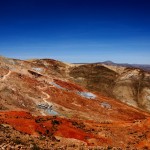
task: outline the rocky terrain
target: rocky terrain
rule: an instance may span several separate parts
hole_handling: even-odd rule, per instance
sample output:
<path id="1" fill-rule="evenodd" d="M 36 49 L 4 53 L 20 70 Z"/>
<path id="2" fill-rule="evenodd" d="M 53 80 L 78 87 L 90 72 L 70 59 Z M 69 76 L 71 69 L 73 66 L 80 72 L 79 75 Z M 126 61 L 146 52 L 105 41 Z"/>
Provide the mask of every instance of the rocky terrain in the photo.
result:
<path id="1" fill-rule="evenodd" d="M 0 57 L 0 145 L 1 149 L 71 149 L 130 149 L 150 149 L 150 129 L 149 125 L 150 121 L 150 117 L 149 113 L 150 109 L 150 73 L 143 70 L 131 67 L 118 66 L 105 64 L 69 64 L 50 59 L 17 60 Z"/>
<path id="2" fill-rule="evenodd" d="M 127 104 L 144 110 L 150 112 L 150 72 L 142 70 L 142 69 L 132 67 L 128 67 L 107 63 L 100 63 L 102 64 L 97 63 L 95 64 L 85 64 L 73 67 L 70 70 L 70 76 L 73 77 L 73 81 L 89 89 L 89 90 L 96 91 L 103 93 L 103 94 L 116 99 L 123 102 Z"/>

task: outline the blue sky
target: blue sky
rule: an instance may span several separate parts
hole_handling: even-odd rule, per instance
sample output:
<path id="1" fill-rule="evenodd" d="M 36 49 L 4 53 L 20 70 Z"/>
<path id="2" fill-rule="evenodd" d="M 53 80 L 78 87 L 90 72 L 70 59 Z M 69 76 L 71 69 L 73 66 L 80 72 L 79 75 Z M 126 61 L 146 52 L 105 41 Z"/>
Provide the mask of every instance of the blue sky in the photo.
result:
<path id="1" fill-rule="evenodd" d="M 51 58 L 69 62 L 97 62 L 109 60 L 119 63 L 127 63 L 150 64 L 150 1 L 148 0 L 75 0 L 2 0 L 0 3 L 0 55 L 8 57 L 23 59 L 36 58 Z"/>

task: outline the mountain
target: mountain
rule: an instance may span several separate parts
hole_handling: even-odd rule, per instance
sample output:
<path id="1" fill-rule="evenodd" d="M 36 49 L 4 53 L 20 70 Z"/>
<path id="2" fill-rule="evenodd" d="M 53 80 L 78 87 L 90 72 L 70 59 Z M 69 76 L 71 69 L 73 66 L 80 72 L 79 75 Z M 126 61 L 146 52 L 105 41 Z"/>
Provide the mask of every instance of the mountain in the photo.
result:
<path id="1" fill-rule="evenodd" d="M 148 96 L 149 92 L 149 73 L 139 69 L 134 68 L 130 68 L 105 64 L 71 64 L 65 63 L 51 59 L 45 59 L 21 60 L 0 57 L 0 147 L 4 149 L 93 149 L 97 148 L 102 149 L 146 149 L 150 149 L 150 134 L 149 125 L 150 121 L 149 108 Z"/>
<path id="2" fill-rule="evenodd" d="M 146 64 L 135 64 L 121 63 L 115 63 L 111 61 L 106 61 L 102 62 L 97 62 L 100 64 L 110 65 L 119 66 L 125 67 L 136 68 L 141 69 L 146 71 L 150 71 L 150 65 Z"/>
<path id="3" fill-rule="evenodd" d="M 144 70 L 139 68 L 127 65 L 120 65 L 114 63 L 106 62 L 108 63 L 103 63 L 85 64 L 73 67 L 70 68 L 70 76 L 73 77 L 73 81 L 89 89 L 89 90 L 96 91 L 103 93 L 103 94 L 113 98 L 118 99 L 118 100 L 138 108 L 142 109 L 146 111 L 150 111 L 150 72 Z"/>
<path id="4" fill-rule="evenodd" d="M 135 64 L 134 64 L 131 66 L 142 69 L 146 71 L 150 71 L 150 65 L 145 65 L 147 64 L 143 65 L 137 64 L 139 65 Z"/>

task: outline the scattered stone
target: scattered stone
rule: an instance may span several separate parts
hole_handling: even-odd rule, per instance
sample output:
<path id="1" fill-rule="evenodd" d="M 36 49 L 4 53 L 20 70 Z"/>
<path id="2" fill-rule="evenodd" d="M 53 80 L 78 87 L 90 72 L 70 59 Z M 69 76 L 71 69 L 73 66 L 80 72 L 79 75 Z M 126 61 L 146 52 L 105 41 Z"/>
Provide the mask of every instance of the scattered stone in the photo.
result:
<path id="1" fill-rule="evenodd" d="M 79 92 L 78 90 L 77 94 L 88 99 L 95 99 L 96 97 L 97 96 L 89 92 Z"/>
<path id="2" fill-rule="evenodd" d="M 101 105 L 101 107 L 109 109 L 113 108 L 112 107 L 109 103 L 105 102 L 102 102 Z"/>
<path id="3" fill-rule="evenodd" d="M 57 88 L 65 90 L 66 89 L 62 87 L 54 82 L 50 82 L 50 84 Z"/>

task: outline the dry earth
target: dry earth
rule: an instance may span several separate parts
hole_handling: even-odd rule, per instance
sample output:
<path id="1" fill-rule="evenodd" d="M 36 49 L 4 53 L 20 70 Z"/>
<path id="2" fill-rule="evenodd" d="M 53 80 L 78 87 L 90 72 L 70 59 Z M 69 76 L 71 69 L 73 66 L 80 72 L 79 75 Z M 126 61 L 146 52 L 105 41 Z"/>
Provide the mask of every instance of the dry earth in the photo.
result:
<path id="1" fill-rule="evenodd" d="M 64 63 L 54 60 L 47 59 L 41 60 L 27 60 L 27 61 L 11 59 L 1 57 L 0 60 L 0 145 L 1 149 L 71 149 L 130 149 L 150 149 L 150 115 L 146 111 L 150 111 L 149 99 L 150 95 L 149 82 L 150 78 L 149 73 L 139 69 L 113 66 L 102 64 L 91 64 L 77 65 Z"/>

